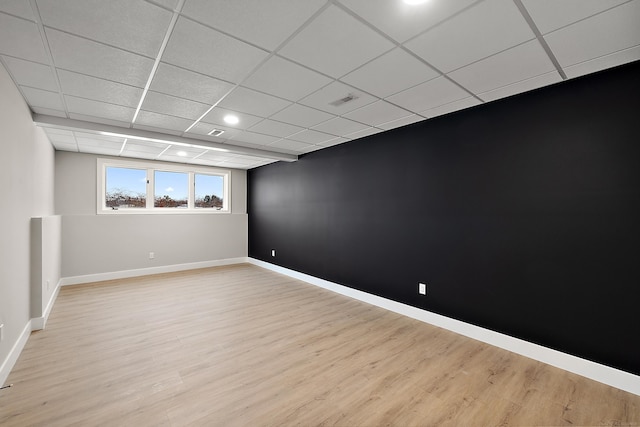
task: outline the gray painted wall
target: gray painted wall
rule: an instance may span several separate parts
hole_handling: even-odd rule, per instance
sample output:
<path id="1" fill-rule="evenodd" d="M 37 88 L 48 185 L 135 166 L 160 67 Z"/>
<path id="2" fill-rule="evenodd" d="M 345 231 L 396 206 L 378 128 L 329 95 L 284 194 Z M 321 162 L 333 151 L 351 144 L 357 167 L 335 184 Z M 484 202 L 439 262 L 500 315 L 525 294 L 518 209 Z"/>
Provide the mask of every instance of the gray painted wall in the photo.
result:
<path id="1" fill-rule="evenodd" d="M 54 211 L 53 200 L 54 184 L 54 151 L 44 132 L 33 124 L 29 109 L 4 68 L 0 63 L 0 181 L 2 188 L 3 207 L 0 213 L 0 324 L 4 323 L 4 338 L 0 343 L 0 367 L 6 361 L 12 349 L 29 323 L 30 317 L 30 288 L 31 264 L 30 241 L 31 217 L 52 215 Z"/>
<path id="2" fill-rule="evenodd" d="M 56 287 L 61 277 L 61 217 L 52 215 L 43 217 L 35 217 L 31 219 L 31 318 L 42 318 L 45 314 L 47 308 L 52 302 Z M 39 328 L 43 323 L 32 324 L 33 329 Z"/>
<path id="3" fill-rule="evenodd" d="M 57 214 L 62 215 L 62 277 L 70 277 L 226 259 L 247 256 L 248 236 L 246 205 L 246 171 L 233 170 L 231 179 L 232 193 L 232 214 L 188 214 L 146 215 L 134 214 L 96 215 L 97 158 L 106 156 L 65 152 L 56 152 L 55 158 L 56 172 L 55 186 L 56 192 L 55 205 Z M 155 258 L 149 260 L 149 252 L 154 252 Z"/>

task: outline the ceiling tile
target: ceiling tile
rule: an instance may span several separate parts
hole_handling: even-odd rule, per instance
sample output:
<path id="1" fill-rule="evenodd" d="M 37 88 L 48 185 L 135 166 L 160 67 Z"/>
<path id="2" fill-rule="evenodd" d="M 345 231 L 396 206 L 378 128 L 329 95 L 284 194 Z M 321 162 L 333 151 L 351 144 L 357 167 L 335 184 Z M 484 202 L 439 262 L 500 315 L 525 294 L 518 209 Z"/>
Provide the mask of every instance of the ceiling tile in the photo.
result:
<path id="1" fill-rule="evenodd" d="M 211 161 L 215 161 L 220 162 L 225 160 L 229 156 L 218 151 L 208 151 L 198 158 L 201 159 Z"/>
<path id="2" fill-rule="evenodd" d="M 234 144 L 238 142 L 242 142 L 259 145 L 266 145 L 278 140 L 280 138 L 272 136 L 260 134 L 258 133 L 245 131 L 245 132 L 233 137 L 233 139 L 229 141 L 230 144 Z"/>
<path id="3" fill-rule="evenodd" d="M 473 97 L 469 97 L 462 99 L 422 111 L 420 114 L 425 117 L 431 118 L 449 113 L 460 110 L 480 104 L 482 102 L 477 99 Z"/>
<path id="4" fill-rule="evenodd" d="M 63 93 L 74 96 L 136 108 L 142 95 L 143 90 L 139 88 L 94 77 L 58 69 L 58 75 Z"/>
<path id="5" fill-rule="evenodd" d="M 165 157 L 172 157 L 183 158 L 182 161 L 186 158 L 191 158 L 202 155 L 208 150 L 202 148 L 194 147 L 187 147 L 179 145 L 172 145 L 165 151 L 164 151 L 160 157 L 160 159 L 165 159 Z"/>
<path id="6" fill-rule="evenodd" d="M 441 75 L 399 47 L 370 62 L 340 79 L 347 83 L 372 94 L 383 98 L 411 87 Z"/>
<path id="7" fill-rule="evenodd" d="M 385 123 L 391 120 L 402 118 L 410 115 L 412 113 L 389 103 L 381 100 L 368 105 L 353 111 L 345 115 L 344 117 L 372 126 L 376 126 L 382 123 Z"/>
<path id="8" fill-rule="evenodd" d="M 50 91 L 57 91 L 58 89 L 53 72 L 50 66 L 6 56 L 2 56 L 2 60 L 5 64 L 16 82 L 20 85 L 27 86 Z"/>
<path id="9" fill-rule="evenodd" d="M 395 104 L 408 109 L 416 113 L 467 97 L 470 95 L 444 77 L 440 77 L 399 93 L 387 99 Z"/>
<path id="10" fill-rule="evenodd" d="M 78 152 L 78 149 L 77 144 L 68 144 L 56 142 L 52 142 L 53 147 L 57 150 L 60 151 L 65 151 Z"/>
<path id="11" fill-rule="evenodd" d="M 203 115 L 209 107 L 209 105 L 196 102 L 152 91 L 148 91 L 141 108 L 143 110 L 157 113 L 166 114 L 172 116 L 190 119 L 192 123 Z"/>
<path id="12" fill-rule="evenodd" d="M 317 145 L 324 147 L 328 147 L 345 143 L 350 141 L 350 139 L 341 137 L 337 137 L 337 138 L 332 139 L 319 144 Z"/>
<path id="13" fill-rule="evenodd" d="M 335 116 L 315 109 L 298 104 L 294 104 L 277 113 L 270 118 L 291 124 L 295 124 L 304 127 L 311 127 L 319 123 L 326 121 Z"/>
<path id="14" fill-rule="evenodd" d="M 545 86 L 562 81 L 562 79 L 556 70 L 545 74 L 540 75 L 508 85 L 500 87 L 496 89 L 478 94 L 479 97 L 485 101 L 490 101 L 506 97 Z"/>
<path id="15" fill-rule="evenodd" d="M 564 0 L 560 1 L 554 0 L 522 0 L 522 2 L 535 23 L 540 32 L 544 34 L 593 15 L 628 1 L 629 0 Z"/>
<path id="16" fill-rule="evenodd" d="M 84 147 L 92 147 L 90 146 L 96 147 L 116 149 L 119 152 L 122 147 L 122 142 L 109 141 L 91 138 L 78 137 L 76 138 L 78 146 L 81 151 Z"/>
<path id="17" fill-rule="evenodd" d="M 421 121 L 426 119 L 419 115 L 411 115 L 406 117 L 395 120 L 378 125 L 377 127 L 385 130 L 389 130 Z"/>
<path id="18" fill-rule="evenodd" d="M 158 53 L 172 16 L 171 12 L 141 0 L 85 0 L 81 1 L 73 0 L 37 0 L 38 10 L 45 26 L 51 27 L 130 51 L 142 55 L 155 58 Z"/>
<path id="19" fill-rule="evenodd" d="M 71 35 L 47 28 L 46 32 L 56 67 L 138 87 L 144 87 L 153 66 L 154 61 L 145 57 Z"/>
<path id="20" fill-rule="evenodd" d="M 308 106 L 322 110 L 335 115 L 341 115 L 375 101 L 378 99 L 352 87 L 337 81 L 310 95 L 301 100 L 300 103 Z M 337 105 L 331 105 L 335 102 L 350 95 L 356 98 L 348 102 Z"/>
<path id="21" fill-rule="evenodd" d="M 79 152 L 89 154 L 105 155 L 118 156 L 120 151 L 121 150 L 110 148 L 103 148 L 91 146 L 79 146 Z"/>
<path id="22" fill-rule="evenodd" d="M 330 76 L 339 77 L 351 71 L 357 67 L 391 49 L 394 45 L 379 34 L 337 7 L 332 5 L 299 33 L 278 52 L 283 56 L 310 67 Z"/>
<path id="23" fill-rule="evenodd" d="M 535 38 L 533 33 L 512 0 L 486 0 L 477 4 L 460 14 L 416 38 L 404 45 L 443 72 L 448 72 L 526 41 Z"/>
<path id="24" fill-rule="evenodd" d="M 135 109 L 123 106 L 90 100 L 67 95 L 65 95 L 65 101 L 69 112 L 74 113 L 120 121 L 123 122 L 130 122 L 132 119 L 135 112 Z"/>
<path id="25" fill-rule="evenodd" d="M 448 74 L 449 77 L 473 93 L 485 92 L 524 80 L 555 70 L 554 66 L 538 40 L 533 40 L 462 68 Z"/>
<path id="26" fill-rule="evenodd" d="M 277 137 L 286 137 L 298 132 L 304 130 L 304 128 L 297 126 L 292 125 L 285 123 L 267 119 L 251 127 L 250 131 L 269 135 Z"/>
<path id="27" fill-rule="evenodd" d="M 166 145 L 162 145 L 158 144 L 157 146 L 151 146 L 145 143 L 134 142 L 128 141 L 124 149 L 121 154 L 121 156 L 127 157 L 147 159 L 156 159 L 161 152 L 166 148 Z"/>
<path id="28" fill-rule="evenodd" d="M 45 128 L 45 133 L 46 131 L 47 136 L 52 143 L 58 143 L 76 145 L 76 140 L 74 134 L 70 131 L 64 131 L 64 134 L 56 132 L 59 130 L 55 129 Z"/>
<path id="29" fill-rule="evenodd" d="M 118 143 L 122 143 L 128 138 L 117 136 L 103 135 L 95 133 L 88 132 L 74 131 L 75 138 L 95 139 L 93 140 L 112 142 Z"/>
<path id="30" fill-rule="evenodd" d="M 245 78 L 260 62 L 266 58 L 267 52 L 259 49 L 185 18 L 181 16 L 178 20 L 163 56 L 163 61 L 230 82 L 238 82 Z"/>
<path id="31" fill-rule="evenodd" d="M 316 144 L 324 142 L 335 138 L 335 135 L 331 135 L 326 133 L 308 129 L 290 136 L 287 139 L 303 142 L 311 144 Z"/>
<path id="32" fill-rule="evenodd" d="M 640 1 L 635 0 L 622 5 L 544 36 L 546 40 L 561 66 L 565 67 L 606 55 L 617 51 L 640 45 Z"/>
<path id="33" fill-rule="evenodd" d="M 316 130 L 339 136 L 358 131 L 363 130 L 370 126 L 340 117 L 336 117 L 330 120 L 313 127 L 314 130 Z"/>
<path id="34" fill-rule="evenodd" d="M 59 135 L 74 136 L 74 132 L 65 129 L 51 128 L 43 127 L 44 131 L 49 135 Z"/>
<path id="35" fill-rule="evenodd" d="M 263 117 L 268 117 L 292 104 L 291 102 L 242 87 L 239 87 L 234 90 L 218 104 L 220 107 L 232 110 Z"/>
<path id="36" fill-rule="evenodd" d="M 4 54 L 28 60 L 48 64 L 48 58 L 37 26 L 35 23 L 0 13 L 0 54 Z"/>
<path id="37" fill-rule="evenodd" d="M 142 153 L 151 153 L 154 157 L 158 155 L 167 148 L 167 144 L 158 143 L 149 141 L 144 141 L 128 139 L 123 151 L 123 155 L 129 155 L 133 152 Z"/>
<path id="38" fill-rule="evenodd" d="M 27 103 L 31 106 L 60 110 L 65 110 L 59 93 L 57 92 L 46 91 L 38 89 L 26 87 L 20 87 L 20 88 L 26 99 Z"/>
<path id="39" fill-rule="evenodd" d="M 286 139 L 282 139 L 275 142 L 268 147 L 274 147 L 282 149 L 287 150 L 294 153 L 302 153 L 310 144 L 302 142 Z"/>
<path id="40" fill-rule="evenodd" d="M 244 86 L 277 96 L 283 98 L 296 101 L 330 83 L 332 79 L 310 70 L 285 59 L 275 56 L 273 56 L 243 83 Z"/>
<path id="41" fill-rule="evenodd" d="M 179 0 L 149 0 L 152 2 L 171 10 L 175 10 L 178 4 Z"/>
<path id="42" fill-rule="evenodd" d="M 403 42 L 440 22 L 473 3 L 477 0 L 460 0 L 430 1 L 420 5 L 410 6 L 400 1 L 378 0 L 340 0 L 340 2 L 391 37 L 399 42 Z"/>
<path id="43" fill-rule="evenodd" d="M 22 0 L 4 0 L 0 2 L 0 11 L 2 11 L 22 18 L 30 20 L 35 20 L 35 16 L 31 7 L 30 2 Z"/>
<path id="44" fill-rule="evenodd" d="M 224 116 L 229 115 L 236 115 L 239 119 L 239 123 L 232 126 L 234 127 L 228 126 L 232 129 L 239 129 L 246 130 L 264 118 L 248 114 L 234 111 L 219 107 L 214 107 L 202 120 L 203 122 L 213 124 L 217 128 L 220 126 L 225 126 Z"/>
<path id="45" fill-rule="evenodd" d="M 638 60 L 640 60 L 640 46 L 636 46 L 631 48 L 622 50 L 611 54 L 602 56 L 592 60 L 587 61 L 568 67 L 564 68 L 565 73 L 569 78 L 573 78 L 612 67 Z"/>
<path id="46" fill-rule="evenodd" d="M 191 71 L 165 63 L 160 63 L 150 86 L 151 90 L 212 105 L 234 88 L 233 84 L 209 77 L 202 74 Z"/>
<path id="47" fill-rule="evenodd" d="M 348 134 L 344 137 L 346 137 L 352 140 L 372 135 L 378 133 L 382 132 L 381 130 L 374 127 L 371 127 L 366 129 L 349 134 Z"/>
<path id="48" fill-rule="evenodd" d="M 153 112 L 140 110 L 140 111 L 136 119 L 136 125 L 150 126 L 162 129 L 166 129 L 176 131 L 185 131 L 194 121 L 169 115 Z"/>
<path id="49" fill-rule="evenodd" d="M 280 0 L 253 0 L 212 2 L 208 0 L 189 0 L 182 9 L 185 15 L 239 38 L 245 40 L 272 51 L 278 46 L 325 4 L 326 0 L 308 0 L 302 1 Z"/>

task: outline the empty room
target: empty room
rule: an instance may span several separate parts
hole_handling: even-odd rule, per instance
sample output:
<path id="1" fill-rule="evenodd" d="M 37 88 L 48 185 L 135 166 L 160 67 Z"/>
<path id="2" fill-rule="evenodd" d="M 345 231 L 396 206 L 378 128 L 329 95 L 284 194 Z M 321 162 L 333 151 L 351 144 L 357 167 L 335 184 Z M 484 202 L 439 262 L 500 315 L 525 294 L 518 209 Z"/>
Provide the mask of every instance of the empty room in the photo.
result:
<path id="1" fill-rule="evenodd" d="M 0 181 L 5 204 L 0 217 L 0 426 L 640 426 L 640 0 L 0 0 Z"/>

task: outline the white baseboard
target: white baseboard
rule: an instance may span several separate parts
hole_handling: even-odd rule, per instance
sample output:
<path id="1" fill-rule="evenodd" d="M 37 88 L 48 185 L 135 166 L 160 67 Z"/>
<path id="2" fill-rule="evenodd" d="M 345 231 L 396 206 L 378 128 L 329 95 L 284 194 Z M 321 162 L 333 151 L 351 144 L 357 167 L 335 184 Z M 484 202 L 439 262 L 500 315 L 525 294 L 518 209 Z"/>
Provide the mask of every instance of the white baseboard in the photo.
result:
<path id="1" fill-rule="evenodd" d="M 27 342 L 29 337 L 32 330 L 31 321 L 29 321 L 25 326 L 17 341 L 16 342 L 5 359 L 0 366 L 0 386 L 3 386 L 23 349 Z"/>
<path id="2" fill-rule="evenodd" d="M 61 278 L 57 283 L 53 293 L 52 294 L 43 313 L 43 316 L 31 319 L 31 323 L 32 331 L 41 330 L 45 328 L 47 321 L 55 302 L 59 292 L 62 282 Z"/>
<path id="3" fill-rule="evenodd" d="M 640 377 L 627 372 L 558 351 L 487 329 L 443 316 L 421 309 L 357 290 L 312 276 L 252 258 L 248 258 L 250 263 L 332 291 L 396 313 L 410 317 L 451 331 L 471 338 L 527 357 L 585 377 L 640 396 Z"/>
<path id="4" fill-rule="evenodd" d="M 146 268 L 92 274 L 79 276 L 63 277 L 61 280 L 61 285 L 64 286 L 103 281 L 157 274 L 212 267 L 250 262 L 247 257 L 240 257 L 238 258 L 233 258 L 218 260 L 179 264 Z"/>

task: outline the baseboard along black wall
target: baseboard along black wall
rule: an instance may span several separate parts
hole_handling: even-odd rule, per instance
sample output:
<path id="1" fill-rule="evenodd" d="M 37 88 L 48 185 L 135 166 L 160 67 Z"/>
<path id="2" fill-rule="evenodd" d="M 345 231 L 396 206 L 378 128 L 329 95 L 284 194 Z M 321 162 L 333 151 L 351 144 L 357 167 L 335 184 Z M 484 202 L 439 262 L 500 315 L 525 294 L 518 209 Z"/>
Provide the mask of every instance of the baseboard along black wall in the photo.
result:
<path id="1" fill-rule="evenodd" d="M 248 171 L 249 253 L 251 257 L 460 320 L 640 375 L 640 116 L 640 62 L 634 63 L 307 154 L 294 163 L 280 162 Z M 428 285 L 427 296 L 418 295 L 419 281 Z"/>

